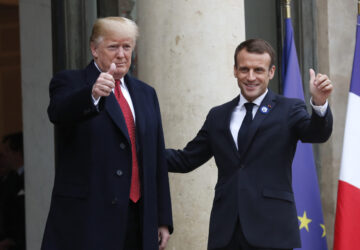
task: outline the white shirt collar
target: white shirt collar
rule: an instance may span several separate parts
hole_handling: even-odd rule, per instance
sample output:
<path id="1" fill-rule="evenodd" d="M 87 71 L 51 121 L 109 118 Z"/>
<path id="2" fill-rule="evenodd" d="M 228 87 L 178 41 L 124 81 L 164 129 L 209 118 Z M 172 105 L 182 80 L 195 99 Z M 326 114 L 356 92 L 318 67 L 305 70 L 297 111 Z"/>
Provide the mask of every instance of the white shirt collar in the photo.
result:
<path id="1" fill-rule="evenodd" d="M 253 103 L 257 106 L 260 106 L 261 103 L 265 97 L 268 92 L 268 89 L 266 89 L 266 90 L 263 94 L 258 97 L 253 101 L 251 102 Z M 249 102 L 242 94 L 240 90 L 240 97 L 238 107 L 239 105 L 241 109 L 242 105 L 243 107 L 245 103 Z"/>
<path id="2" fill-rule="evenodd" d="M 95 66 L 98 70 L 100 72 L 102 72 L 101 69 L 100 69 L 95 61 L 93 61 Z"/>

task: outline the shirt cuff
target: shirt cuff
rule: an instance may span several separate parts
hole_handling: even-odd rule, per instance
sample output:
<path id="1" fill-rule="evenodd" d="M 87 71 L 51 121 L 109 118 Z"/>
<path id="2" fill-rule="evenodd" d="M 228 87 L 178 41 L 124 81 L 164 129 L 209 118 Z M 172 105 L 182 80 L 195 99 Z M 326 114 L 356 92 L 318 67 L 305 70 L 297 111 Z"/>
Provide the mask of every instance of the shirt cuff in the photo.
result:
<path id="1" fill-rule="evenodd" d="M 97 106 L 99 102 L 101 97 L 98 97 L 98 99 L 96 99 L 92 96 L 94 95 L 91 95 L 93 102 L 94 106 Z"/>
<path id="2" fill-rule="evenodd" d="M 325 104 L 320 106 L 317 106 L 313 104 L 312 97 L 310 100 L 310 104 L 317 115 L 321 117 L 324 117 L 326 113 L 328 106 L 328 100 L 326 100 Z"/>

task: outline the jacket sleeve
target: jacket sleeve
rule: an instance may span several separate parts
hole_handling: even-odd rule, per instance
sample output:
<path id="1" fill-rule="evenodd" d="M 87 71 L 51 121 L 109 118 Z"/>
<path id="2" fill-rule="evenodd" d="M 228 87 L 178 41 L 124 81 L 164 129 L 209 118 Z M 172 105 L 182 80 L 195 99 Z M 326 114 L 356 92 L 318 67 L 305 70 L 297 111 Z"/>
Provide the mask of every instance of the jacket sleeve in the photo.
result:
<path id="1" fill-rule="evenodd" d="M 169 149 L 166 150 L 166 158 L 169 172 L 186 173 L 191 171 L 195 169 L 203 164 L 209 160 L 213 155 L 211 148 L 210 137 L 210 133 L 209 133 L 211 121 L 211 110 L 206 119 L 204 124 L 193 140 L 190 141 L 183 150 L 179 150 Z"/>
<path id="2" fill-rule="evenodd" d="M 55 124 L 63 124 L 79 122 L 97 113 L 98 113 L 98 106 L 95 106 L 91 97 L 92 87 L 86 84 L 84 80 L 80 77 L 80 73 L 75 70 L 73 74 L 63 72 L 54 76 L 50 83 L 49 91 L 50 93 L 50 103 L 48 107 L 48 115 L 51 122 Z"/>
<path id="3" fill-rule="evenodd" d="M 299 100 L 294 103 L 292 108 L 290 112 L 290 123 L 295 132 L 297 136 L 302 142 L 309 143 L 321 143 L 327 141 L 330 136 L 331 136 L 333 123 L 332 113 L 329 106 L 324 117 L 320 117 L 313 109 L 311 116 L 307 111 L 304 102 Z"/>

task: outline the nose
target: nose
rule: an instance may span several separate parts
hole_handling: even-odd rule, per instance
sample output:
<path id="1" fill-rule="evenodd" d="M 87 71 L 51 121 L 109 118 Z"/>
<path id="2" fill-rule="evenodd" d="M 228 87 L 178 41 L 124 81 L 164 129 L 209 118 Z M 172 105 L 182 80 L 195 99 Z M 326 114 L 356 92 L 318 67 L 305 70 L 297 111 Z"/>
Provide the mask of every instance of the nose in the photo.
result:
<path id="1" fill-rule="evenodd" d="M 252 81 L 256 80 L 255 74 L 253 70 L 249 70 L 248 75 L 247 77 L 248 81 Z"/>
<path id="2" fill-rule="evenodd" d="M 120 58 L 124 57 L 124 49 L 121 47 L 119 47 L 117 53 L 117 57 L 121 57 Z"/>

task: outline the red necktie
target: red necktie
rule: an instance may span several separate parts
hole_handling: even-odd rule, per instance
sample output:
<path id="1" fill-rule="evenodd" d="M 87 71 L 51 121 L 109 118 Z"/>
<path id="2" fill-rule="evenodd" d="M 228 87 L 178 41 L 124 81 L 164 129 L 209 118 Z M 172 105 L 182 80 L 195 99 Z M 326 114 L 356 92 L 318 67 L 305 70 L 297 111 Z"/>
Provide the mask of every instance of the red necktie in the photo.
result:
<path id="1" fill-rule="evenodd" d="M 137 156 L 136 151 L 136 135 L 134 119 L 132 112 L 127 102 L 122 93 L 120 86 L 120 80 L 115 80 L 115 95 L 124 116 L 129 135 L 131 144 L 132 158 L 132 171 L 130 191 L 130 198 L 135 204 L 139 200 L 140 196 L 140 187 L 139 172 Z"/>

